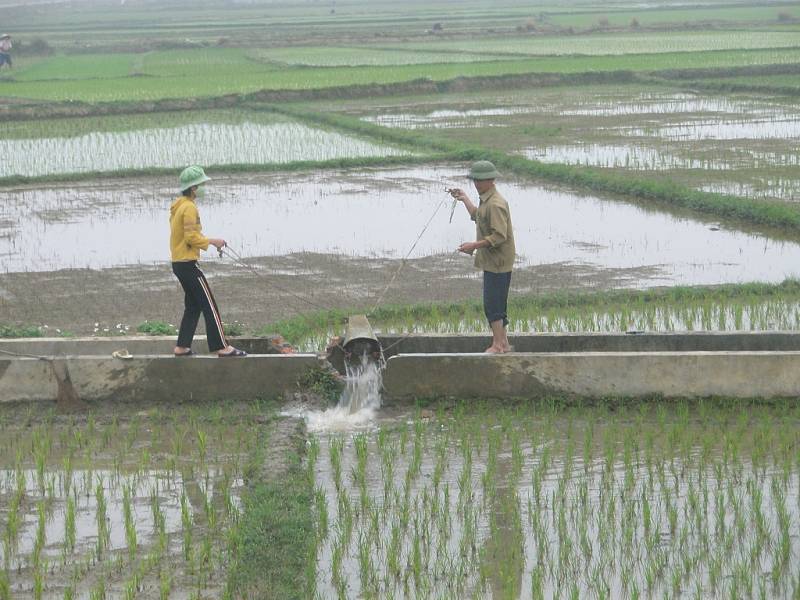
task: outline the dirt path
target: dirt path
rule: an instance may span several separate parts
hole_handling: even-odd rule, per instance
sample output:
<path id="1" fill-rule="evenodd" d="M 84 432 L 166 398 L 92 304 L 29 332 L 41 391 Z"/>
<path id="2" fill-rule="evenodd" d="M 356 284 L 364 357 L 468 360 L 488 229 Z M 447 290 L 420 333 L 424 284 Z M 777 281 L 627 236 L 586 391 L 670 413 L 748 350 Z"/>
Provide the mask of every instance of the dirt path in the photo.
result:
<path id="1" fill-rule="evenodd" d="M 160 267 L 148 266 L 92 270 L 87 269 L 5 274 L 0 276 L 0 323 L 46 325 L 79 335 L 93 334 L 97 322 L 100 330 L 122 324 L 134 328 L 145 320 L 157 320 L 178 324 L 182 311 L 183 294 L 167 263 Z M 248 332 L 276 321 L 323 308 L 363 310 L 372 306 L 401 264 L 400 260 L 303 253 L 285 256 L 250 259 L 260 276 L 240 266 L 207 261 L 202 267 L 210 282 L 226 322 L 238 321 L 244 323 Z M 454 253 L 408 261 L 385 296 L 384 304 L 405 304 L 429 302 L 450 302 L 481 297 L 481 282 L 469 259 Z M 631 281 L 644 281 L 657 275 L 654 269 L 597 269 L 589 266 L 558 263 L 516 269 L 511 294 L 531 294 L 561 290 L 602 290 L 631 285 Z"/>

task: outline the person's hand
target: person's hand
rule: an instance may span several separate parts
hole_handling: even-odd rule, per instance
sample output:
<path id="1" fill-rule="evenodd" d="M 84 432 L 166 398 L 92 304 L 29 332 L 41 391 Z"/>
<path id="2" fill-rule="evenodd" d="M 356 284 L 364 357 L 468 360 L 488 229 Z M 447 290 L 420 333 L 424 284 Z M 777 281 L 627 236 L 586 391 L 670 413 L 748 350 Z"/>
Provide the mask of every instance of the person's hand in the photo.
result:
<path id="1" fill-rule="evenodd" d="M 456 200 L 462 202 L 469 200 L 468 196 L 464 190 L 457 188 L 453 188 L 447 190 L 450 195 Z"/>
<path id="2" fill-rule="evenodd" d="M 210 238 L 209 243 L 217 248 L 217 250 L 220 250 L 227 245 L 225 240 L 220 238 Z"/>
<path id="3" fill-rule="evenodd" d="M 477 242 L 464 242 L 459 246 L 458 251 L 469 255 L 473 254 L 474 250 L 478 248 Z"/>

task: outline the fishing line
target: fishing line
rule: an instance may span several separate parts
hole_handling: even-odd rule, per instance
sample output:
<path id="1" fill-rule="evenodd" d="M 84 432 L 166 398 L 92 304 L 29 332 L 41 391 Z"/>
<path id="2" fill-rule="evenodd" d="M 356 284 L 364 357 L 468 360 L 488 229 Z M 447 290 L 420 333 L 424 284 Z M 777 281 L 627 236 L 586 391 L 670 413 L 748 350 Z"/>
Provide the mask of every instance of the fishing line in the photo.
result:
<path id="1" fill-rule="evenodd" d="M 226 256 L 232 259 L 234 263 L 247 269 L 266 282 L 275 289 L 284 293 L 313 307 L 323 311 L 331 310 L 331 307 L 325 307 L 312 301 L 305 297 L 295 293 L 274 283 L 274 281 L 261 271 L 257 269 L 252 265 L 244 260 L 240 253 L 227 244 L 218 251 L 220 257 Z M 300 312 L 296 309 L 292 309 L 301 316 L 305 314 Z"/>
<path id="2" fill-rule="evenodd" d="M 418 235 L 411 247 L 408 251 L 388 283 L 378 298 L 368 315 L 373 315 L 383 301 L 384 297 L 407 263 L 408 259 L 416 247 L 422 237 L 443 205 L 445 204 L 445 200 L 441 200 L 438 204 L 428 220 Z"/>
<path id="3" fill-rule="evenodd" d="M 284 293 L 321 311 L 328 311 L 332 308 L 323 306 L 276 284 L 271 278 L 251 264 L 245 261 L 241 254 L 228 244 L 217 250 L 220 257 L 228 257 L 236 264 L 247 269 L 269 285 L 279 291 Z M 379 296 L 368 314 L 372 316 L 382 303 L 388 291 L 406 265 L 410 256 L 446 201 L 442 200 L 437 205 L 398 267 L 393 274 L 390 280 Z M 296 314 L 310 322 L 310 318 L 303 312 L 291 307 Z M 388 347 L 391 348 L 402 340 L 402 338 Z"/>

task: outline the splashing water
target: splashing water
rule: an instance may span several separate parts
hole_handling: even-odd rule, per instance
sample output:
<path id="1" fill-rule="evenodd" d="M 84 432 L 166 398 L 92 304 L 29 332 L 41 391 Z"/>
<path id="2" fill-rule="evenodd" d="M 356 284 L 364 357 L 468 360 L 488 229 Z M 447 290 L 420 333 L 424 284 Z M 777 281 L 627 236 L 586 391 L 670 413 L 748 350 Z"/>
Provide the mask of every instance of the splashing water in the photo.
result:
<path id="1" fill-rule="evenodd" d="M 314 411 L 305 414 L 308 431 L 344 430 L 364 425 L 372 421 L 376 411 L 381 406 L 382 370 L 380 363 L 365 353 L 355 365 L 346 364 L 345 378 L 346 386 L 342 393 L 337 406 L 321 412 Z"/>

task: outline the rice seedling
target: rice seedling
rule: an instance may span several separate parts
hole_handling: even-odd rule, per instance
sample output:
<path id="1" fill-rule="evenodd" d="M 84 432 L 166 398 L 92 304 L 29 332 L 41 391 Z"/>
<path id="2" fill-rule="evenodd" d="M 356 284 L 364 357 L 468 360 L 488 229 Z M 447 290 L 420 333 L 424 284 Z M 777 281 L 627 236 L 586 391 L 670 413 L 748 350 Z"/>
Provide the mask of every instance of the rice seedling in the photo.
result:
<path id="1" fill-rule="evenodd" d="M 127 485 L 123 485 L 123 516 L 124 522 L 126 543 L 127 543 L 129 559 L 133 562 L 136 558 L 137 546 L 137 540 L 136 527 L 132 505 L 132 495 L 131 488 Z"/>
<path id="2" fill-rule="evenodd" d="M 531 421 L 526 409 L 498 407 L 491 419 L 479 409 L 451 409 L 448 430 L 435 430 L 418 418 L 410 426 L 359 435 L 361 448 L 376 444 L 381 460 L 373 466 L 367 461 L 364 474 L 334 483 L 334 463 L 358 473 L 358 451 L 319 463 L 316 497 L 338 498 L 327 517 L 328 527 L 340 535 L 317 541 L 317 557 L 334 556 L 334 576 L 325 563 L 317 568 L 317 587 L 320 592 L 350 589 L 362 594 L 407 597 L 422 590 L 435 595 L 464 590 L 515 590 L 521 581 L 527 581 L 533 597 L 613 597 L 613 590 L 624 590 L 626 597 L 725 594 L 787 594 L 792 584 L 788 562 L 798 544 L 789 532 L 799 506 L 785 494 L 798 480 L 783 473 L 798 468 L 795 451 L 787 461 L 786 448 L 797 435 L 783 420 L 800 418 L 796 407 L 755 405 L 744 411 L 715 402 L 696 409 L 682 402 L 673 406 L 644 404 L 618 409 L 612 420 L 601 407 L 555 409 L 548 418 Z M 389 460 L 392 472 L 405 471 L 404 485 L 387 496 L 385 480 Z M 337 444 L 320 442 L 320 453 L 337 453 Z M 390 453 L 394 444 L 400 450 L 407 435 L 406 452 Z M 353 508 L 367 505 L 367 511 L 357 518 Z M 754 428 L 749 414 L 763 415 Z M 444 580 L 452 581 L 450 592 L 441 587 Z M 450 496 L 449 481 L 460 491 Z M 772 419 L 771 412 L 781 412 L 781 420 Z M 369 500 L 362 498 L 365 481 Z M 459 444 L 446 443 L 451 434 Z M 751 566 L 766 565 L 760 572 Z"/>
<path id="3" fill-rule="evenodd" d="M 0 167 L 0 177 L 20 176 L 31 177 L 73 174 L 178 168 L 188 162 L 196 162 L 207 165 L 256 165 L 357 158 L 407 156 L 409 152 L 343 134 L 310 127 L 295 121 L 262 114 L 243 113 L 233 120 L 229 115 L 196 113 L 192 122 L 164 127 L 174 118 L 172 114 L 163 115 L 162 123 L 147 129 L 136 129 L 138 118 L 117 119 L 127 125 L 128 131 L 98 131 L 96 119 L 84 119 L 85 130 L 69 137 L 54 137 L 47 135 L 40 138 L 20 139 L 3 139 L 0 146 L 12 158 Z M 131 326 L 121 323 L 94 327 L 98 333 L 127 335 Z M 184 148 L 204 148 L 202 156 L 194 152 L 190 157 Z M 152 331 L 151 324 L 143 328 Z M 240 326 L 231 331 L 242 331 Z"/>
<path id="4" fill-rule="evenodd" d="M 185 491 L 181 493 L 180 500 L 181 512 L 182 536 L 182 546 L 184 558 L 188 562 L 192 555 L 192 517 L 189 506 L 188 500 Z"/>

